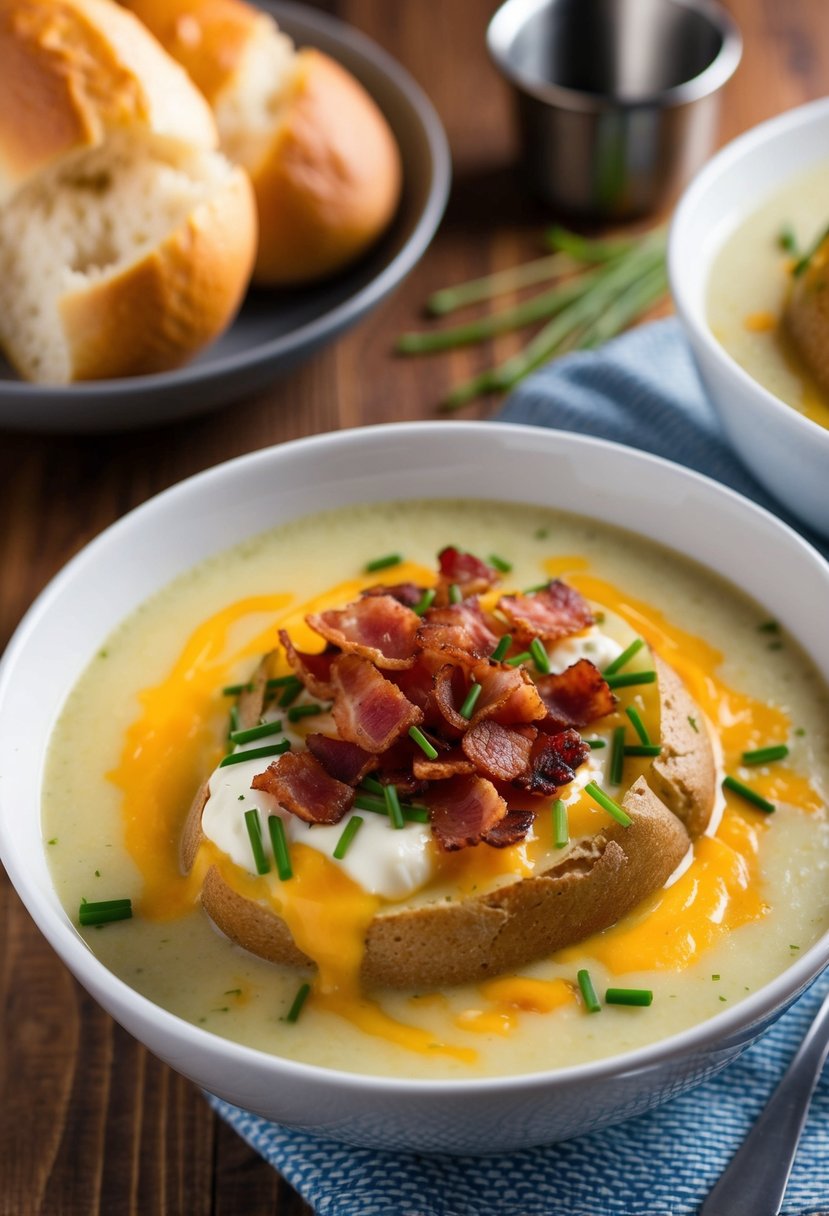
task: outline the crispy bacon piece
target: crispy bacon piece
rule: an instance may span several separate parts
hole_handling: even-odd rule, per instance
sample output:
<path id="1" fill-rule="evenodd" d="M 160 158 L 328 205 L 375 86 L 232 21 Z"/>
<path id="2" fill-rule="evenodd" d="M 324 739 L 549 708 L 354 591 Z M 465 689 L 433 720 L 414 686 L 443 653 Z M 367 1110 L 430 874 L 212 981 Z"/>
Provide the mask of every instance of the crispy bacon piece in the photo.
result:
<path id="1" fill-rule="evenodd" d="M 312 733 L 306 736 L 305 742 L 308 749 L 324 768 L 329 775 L 339 781 L 351 786 L 357 785 L 365 776 L 376 768 L 378 762 L 376 756 L 353 743 L 339 738 L 325 735 L 321 733 Z"/>
<path id="2" fill-rule="evenodd" d="M 423 754 L 418 747 L 407 735 L 403 735 L 378 758 L 379 764 L 373 775 L 384 784 L 395 784 L 399 794 L 408 796 L 419 793 L 425 788 L 425 783 L 413 770 L 415 756 Z"/>
<path id="3" fill-rule="evenodd" d="M 469 727 L 469 721 L 461 716 L 457 707 L 461 705 L 466 694 L 468 683 L 462 668 L 451 663 L 447 663 L 440 668 L 434 678 L 434 696 L 435 702 L 445 722 L 453 727 L 455 732 L 465 732 Z"/>
<path id="4" fill-rule="evenodd" d="M 437 784 L 427 795 L 433 833 L 446 851 L 453 851 L 479 843 L 507 814 L 507 805 L 492 783 L 478 775 L 458 775 Z"/>
<path id="5" fill-rule="evenodd" d="M 361 596 L 366 597 L 389 596 L 404 606 L 412 608 L 422 599 L 424 589 L 411 581 L 390 585 L 378 584 L 362 591 Z"/>
<path id="6" fill-rule="evenodd" d="M 508 847 L 519 842 L 525 838 L 535 819 L 535 812 L 527 809 L 508 810 L 508 814 L 491 829 L 485 833 L 483 839 L 485 843 L 493 847 L 500 848 Z"/>
<path id="7" fill-rule="evenodd" d="M 485 719 L 472 726 L 462 738 L 461 745 L 464 754 L 481 774 L 495 781 L 512 781 L 527 771 L 533 744 L 537 732 L 533 727 L 523 726 L 510 729 L 491 719 Z"/>
<path id="8" fill-rule="evenodd" d="M 484 618 L 477 598 L 471 597 L 457 604 L 449 604 L 444 607 L 430 609 L 417 632 L 417 641 L 424 651 L 439 653 L 465 663 L 480 661 L 490 656 L 498 641 L 497 636 L 489 627 Z"/>
<path id="9" fill-rule="evenodd" d="M 560 580 L 553 580 L 545 587 L 533 593 L 525 595 L 504 596 L 499 599 L 498 608 L 509 618 L 512 636 L 521 643 L 531 641 L 535 636 L 550 642 L 572 635 L 593 624 L 594 618 L 589 606 L 580 593 Z"/>
<path id="10" fill-rule="evenodd" d="M 280 640 L 285 649 L 289 665 L 308 691 L 319 698 L 330 699 L 333 695 L 330 672 L 332 662 L 338 652 L 333 646 L 327 646 L 322 652 L 316 653 L 299 652 L 294 646 L 286 630 L 279 630 Z"/>
<path id="11" fill-rule="evenodd" d="M 413 761 L 413 771 L 415 776 L 424 781 L 444 780 L 457 775 L 474 773 L 476 765 L 458 749 L 454 749 L 448 752 L 443 753 L 433 760 L 428 759 L 425 755 L 416 756 Z"/>
<path id="12" fill-rule="evenodd" d="M 537 688 L 548 711 L 547 717 L 540 728 L 549 733 L 554 733 L 568 727 L 583 727 L 613 711 L 617 700 L 598 668 L 588 659 L 582 658 L 560 673 L 542 676 L 537 681 Z"/>
<path id="13" fill-rule="evenodd" d="M 340 737 L 376 755 L 385 751 L 413 725 L 419 724 L 423 717 L 422 711 L 411 703 L 394 683 L 384 677 L 368 659 L 351 654 L 337 656 L 332 665 L 331 674 L 334 693 L 333 714 Z"/>
<path id="14" fill-rule="evenodd" d="M 464 597 L 483 593 L 500 580 L 496 571 L 474 555 L 460 550 L 453 546 L 446 546 L 438 555 L 440 579 L 441 604 L 448 599 L 448 587 L 454 584 L 459 587 Z"/>
<path id="15" fill-rule="evenodd" d="M 552 795 L 562 786 L 569 784 L 575 778 L 575 771 L 585 760 L 589 754 L 589 747 L 575 730 L 568 729 L 551 736 L 540 732 L 532 748 L 529 771 L 517 779 L 517 783 L 534 794 L 543 795 Z"/>
<path id="16" fill-rule="evenodd" d="M 336 824 L 353 804 L 354 791 L 350 786 L 330 776 L 313 755 L 307 752 L 286 752 L 271 763 L 264 772 L 254 776 L 250 787 L 270 794 L 284 807 L 306 822 L 313 824 Z"/>
<path id="17" fill-rule="evenodd" d="M 514 725 L 534 722 L 545 717 L 547 710 L 529 674 L 525 669 L 480 664 L 473 669 L 471 677 L 482 685 L 482 691 L 478 698 L 471 722 L 473 726 L 486 718 L 494 718 L 503 725 Z"/>
<path id="18" fill-rule="evenodd" d="M 345 652 L 359 655 L 369 659 L 380 669 L 401 669 L 411 667 L 415 661 L 416 637 L 422 619 L 390 595 L 365 596 L 341 609 L 333 609 L 317 614 L 308 614 L 305 619 L 312 629 Z"/>

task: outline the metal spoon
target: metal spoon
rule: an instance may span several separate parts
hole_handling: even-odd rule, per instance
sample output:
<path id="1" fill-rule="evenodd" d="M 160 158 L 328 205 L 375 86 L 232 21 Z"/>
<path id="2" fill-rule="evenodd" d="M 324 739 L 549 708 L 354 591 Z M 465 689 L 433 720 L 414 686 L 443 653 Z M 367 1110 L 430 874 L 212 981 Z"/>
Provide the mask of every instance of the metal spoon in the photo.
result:
<path id="1" fill-rule="evenodd" d="M 829 1052 L 829 995 L 827 995 L 788 1069 L 743 1143 L 699 1210 L 698 1216 L 778 1216 L 813 1093 Z"/>

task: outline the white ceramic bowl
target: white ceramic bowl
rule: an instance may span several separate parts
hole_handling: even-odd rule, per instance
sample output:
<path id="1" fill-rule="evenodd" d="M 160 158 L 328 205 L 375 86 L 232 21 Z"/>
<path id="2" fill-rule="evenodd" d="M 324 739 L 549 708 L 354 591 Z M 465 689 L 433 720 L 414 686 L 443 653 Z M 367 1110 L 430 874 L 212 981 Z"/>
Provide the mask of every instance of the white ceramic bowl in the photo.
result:
<path id="1" fill-rule="evenodd" d="M 727 235 L 767 197 L 796 175 L 829 158 L 829 97 L 790 111 L 756 127 L 723 148 L 696 177 L 682 197 L 671 225 L 668 253 L 669 277 L 676 307 L 692 347 L 700 374 L 735 451 L 762 484 L 804 521 L 829 536 L 829 431 L 781 401 L 749 375 L 715 339 L 707 323 L 705 301 L 710 268 Z"/>
<path id="2" fill-rule="evenodd" d="M 768 1025 L 829 961 L 829 933 L 770 984 L 710 1020 L 663 1042 L 616 1058 L 531 1076 L 444 1082 L 366 1077 L 290 1062 L 221 1039 L 157 1007 L 110 973 L 87 949 L 57 899 L 46 864 L 40 826 L 40 789 L 47 743 L 61 703 L 102 640 L 135 606 L 192 564 L 272 524 L 342 503 L 447 495 L 522 501 L 577 510 L 667 544 L 741 585 L 795 636 L 829 681 L 829 649 L 823 616 L 814 606 L 829 601 L 829 565 L 796 534 L 769 514 L 717 484 L 659 459 L 603 441 L 534 428 L 483 423 L 444 423 L 389 426 L 326 435 L 251 454 L 183 482 L 120 520 L 76 557 L 42 594 L 22 622 L 0 666 L 0 855 L 31 916 L 76 977 L 119 1022 L 174 1068 L 218 1095 L 284 1123 L 360 1144 L 422 1151 L 493 1152 L 563 1139 L 642 1112 L 721 1068 Z"/>

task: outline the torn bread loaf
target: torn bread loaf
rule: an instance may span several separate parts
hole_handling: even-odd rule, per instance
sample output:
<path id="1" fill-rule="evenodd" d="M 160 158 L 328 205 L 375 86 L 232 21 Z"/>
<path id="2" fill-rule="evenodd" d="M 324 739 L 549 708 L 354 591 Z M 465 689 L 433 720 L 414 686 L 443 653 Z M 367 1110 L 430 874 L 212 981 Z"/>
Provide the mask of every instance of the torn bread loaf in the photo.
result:
<path id="1" fill-rule="evenodd" d="M 249 172 L 256 196 L 259 219 L 259 243 L 254 280 L 265 285 L 288 285 L 313 281 L 338 271 L 364 253 L 388 226 L 399 203 L 402 175 L 399 149 L 386 119 L 363 87 L 348 71 L 318 49 L 295 49 L 290 39 L 280 31 L 271 16 L 240 0 L 130 0 L 129 7 L 188 71 L 213 108 L 225 153 Z"/>
<path id="2" fill-rule="evenodd" d="M 134 17 L 108 0 L 17 0 L 0 8 L 0 305 L 0 343 L 13 366 L 27 379 L 52 384 L 160 372 L 180 365 L 220 334 L 232 319 L 249 281 L 256 240 L 255 209 L 248 177 L 217 151 L 218 139 L 210 109 L 185 75 Z"/>

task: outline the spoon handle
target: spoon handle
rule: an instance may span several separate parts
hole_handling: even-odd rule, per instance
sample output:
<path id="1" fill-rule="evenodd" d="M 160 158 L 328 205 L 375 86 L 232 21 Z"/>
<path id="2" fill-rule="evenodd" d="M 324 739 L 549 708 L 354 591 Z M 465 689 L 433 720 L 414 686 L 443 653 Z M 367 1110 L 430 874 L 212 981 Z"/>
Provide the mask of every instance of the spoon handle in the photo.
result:
<path id="1" fill-rule="evenodd" d="M 782 1079 L 739 1149 L 701 1207 L 698 1216 L 778 1216 L 813 1092 L 829 1051 L 829 996 L 827 996 Z"/>

